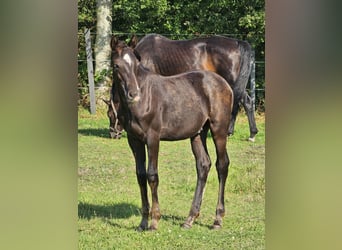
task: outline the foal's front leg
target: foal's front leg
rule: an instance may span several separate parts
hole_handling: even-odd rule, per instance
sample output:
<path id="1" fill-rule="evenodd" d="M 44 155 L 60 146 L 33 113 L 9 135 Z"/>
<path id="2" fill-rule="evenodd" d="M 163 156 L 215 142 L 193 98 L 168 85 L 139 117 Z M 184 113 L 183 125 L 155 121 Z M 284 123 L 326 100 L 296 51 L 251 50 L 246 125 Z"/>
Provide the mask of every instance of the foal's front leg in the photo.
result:
<path id="1" fill-rule="evenodd" d="M 149 185 L 151 190 L 152 198 L 152 204 L 151 215 L 152 219 L 150 227 L 150 230 L 157 230 L 158 226 L 158 222 L 160 219 L 161 215 L 159 206 L 158 195 L 158 186 L 159 182 L 158 171 L 158 163 L 159 143 L 160 141 L 159 136 L 149 136 L 148 141 L 147 139 L 148 160 L 148 164 L 147 177 Z"/>
<path id="2" fill-rule="evenodd" d="M 128 137 L 128 141 L 131 149 L 135 158 L 136 166 L 136 175 L 140 190 L 141 195 L 142 207 L 142 219 L 140 224 L 137 230 L 140 231 L 146 230 L 148 227 L 148 223 L 150 204 L 149 206 L 147 191 L 147 185 L 146 162 L 146 158 L 145 147 L 144 143 L 133 138 L 129 136 Z"/>

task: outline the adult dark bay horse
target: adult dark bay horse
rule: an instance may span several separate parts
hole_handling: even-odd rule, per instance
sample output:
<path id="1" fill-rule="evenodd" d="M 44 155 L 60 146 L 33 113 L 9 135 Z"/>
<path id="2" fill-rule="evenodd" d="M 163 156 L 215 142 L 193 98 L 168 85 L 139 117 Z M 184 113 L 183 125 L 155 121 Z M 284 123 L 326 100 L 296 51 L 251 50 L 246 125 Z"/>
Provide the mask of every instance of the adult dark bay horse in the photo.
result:
<path id="1" fill-rule="evenodd" d="M 158 156 L 160 140 L 172 141 L 190 138 L 192 150 L 196 160 L 197 178 L 197 184 L 191 208 L 183 227 L 190 228 L 195 220 L 199 215 L 204 189 L 211 164 L 206 143 L 207 134 L 210 129 L 215 146 L 217 155 L 216 166 L 219 182 L 218 200 L 213 228 L 222 228 L 222 219 L 225 213 L 224 202 L 224 190 L 228 173 L 229 159 L 226 147 L 228 130 L 233 100 L 233 93 L 228 83 L 220 76 L 215 73 L 207 71 L 194 71 L 173 76 L 165 77 L 154 73 L 145 68 L 140 61 L 138 53 L 121 41 L 113 38 L 111 43 L 112 51 L 113 73 L 119 80 L 112 86 L 118 94 L 120 102 L 117 112 L 117 116 L 127 133 L 128 142 L 135 158 L 137 180 L 140 188 L 142 204 L 142 219 L 138 229 L 143 230 L 148 229 L 148 220 L 150 212 L 152 219 L 149 229 L 154 230 L 158 229 L 158 222 L 161 216 L 158 199 Z M 148 197 L 147 182 L 150 186 L 152 197 L 152 205 L 151 209 Z M 146 159 L 145 146 L 147 146 L 148 166 L 146 171 Z"/>
<path id="2" fill-rule="evenodd" d="M 255 136 L 258 132 L 256 125 L 252 100 L 246 91 L 246 87 L 250 73 L 251 51 L 251 47 L 247 42 L 221 36 L 214 36 L 202 38 L 197 38 L 189 40 L 171 40 L 158 34 L 148 34 L 139 41 L 135 35 L 128 44 L 137 51 L 141 57 L 141 63 L 150 70 L 154 72 L 165 76 L 169 76 L 193 70 L 206 70 L 215 72 L 223 77 L 230 85 L 234 94 L 234 101 L 231 119 L 228 134 L 230 135 L 234 133 L 234 126 L 240 103 L 242 104 L 248 117 L 250 132 L 249 140 L 254 142 Z M 115 137 L 116 134 L 120 133 L 120 128 L 111 126 L 111 138 Z M 117 99 L 114 92 L 114 99 Z M 114 105 L 118 105 L 116 101 Z"/>

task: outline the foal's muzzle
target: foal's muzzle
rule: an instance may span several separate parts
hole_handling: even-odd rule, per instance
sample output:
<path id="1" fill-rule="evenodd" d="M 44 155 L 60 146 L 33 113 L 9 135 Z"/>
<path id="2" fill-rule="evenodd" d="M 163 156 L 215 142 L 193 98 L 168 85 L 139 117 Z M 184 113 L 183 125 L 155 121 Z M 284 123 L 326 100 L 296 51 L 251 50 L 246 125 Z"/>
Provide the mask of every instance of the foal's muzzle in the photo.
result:
<path id="1" fill-rule="evenodd" d="M 140 99 L 140 97 L 139 92 L 128 91 L 127 95 L 127 99 L 129 103 L 135 103 L 139 101 Z"/>

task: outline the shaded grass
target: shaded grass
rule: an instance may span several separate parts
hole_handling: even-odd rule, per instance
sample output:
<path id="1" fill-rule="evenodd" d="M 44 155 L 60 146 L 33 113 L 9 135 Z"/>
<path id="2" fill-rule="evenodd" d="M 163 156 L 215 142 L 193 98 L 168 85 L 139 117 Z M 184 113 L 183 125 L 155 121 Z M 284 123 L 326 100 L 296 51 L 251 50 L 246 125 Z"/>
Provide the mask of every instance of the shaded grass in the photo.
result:
<path id="1" fill-rule="evenodd" d="M 140 193 L 136 179 L 134 160 L 125 136 L 120 140 L 113 140 L 108 138 L 108 122 L 105 112 L 98 111 L 96 116 L 89 115 L 87 111 L 80 109 L 78 138 L 79 142 L 79 176 L 78 193 L 79 239 L 79 249 L 227 249 L 265 249 L 265 229 L 265 212 L 264 208 L 265 196 L 265 150 L 264 115 L 257 115 L 257 122 L 259 130 L 255 143 L 248 142 L 248 123 L 245 115 L 238 115 L 235 135 L 229 138 L 228 150 L 231 161 L 225 195 L 226 213 L 222 230 L 214 231 L 209 229 L 213 222 L 217 200 L 218 182 L 214 163 L 216 159 L 212 140 L 208 137 L 208 147 L 212 162 L 212 169 L 209 174 L 201 210 L 201 214 L 190 231 L 180 228 L 189 212 L 196 184 L 196 174 L 194 158 L 191 152 L 189 140 L 173 142 L 161 142 L 159 160 L 159 199 L 162 215 L 157 232 L 145 232 L 139 233 L 134 230 L 140 222 Z"/>

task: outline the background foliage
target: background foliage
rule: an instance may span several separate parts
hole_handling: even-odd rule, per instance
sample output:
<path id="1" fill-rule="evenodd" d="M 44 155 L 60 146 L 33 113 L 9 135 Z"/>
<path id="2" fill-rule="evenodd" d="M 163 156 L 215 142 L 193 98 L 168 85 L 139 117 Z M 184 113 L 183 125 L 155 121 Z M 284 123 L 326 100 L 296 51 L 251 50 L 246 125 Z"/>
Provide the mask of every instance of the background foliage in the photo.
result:
<path id="1" fill-rule="evenodd" d="M 187 39 L 196 36 L 211 34 L 219 34 L 239 39 L 246 40 L 251 44 L 255 51 L 256 61 L 264 61 L 265 55 L 265 51 L 264 47 L 265 43 L 264 35 L 265 31 L 265 5 L 264 0 L 200 0 L 196 1 L 188 0 L 142 0 L 138 1 L 118 0 L 113 0 L 113 4 L 112 29 L 114 34 L 121 34 L 124 39 L 128 39 L 133 33 L 142 36 L 148 33 L 157 33 L 162 34 L 174 39 Z M 84 28 L 90 28 L 93 34 L 92 38 L 94 39 L 96 34 L 96 0 L 78 0 L 79 42 L 79 51 L 78 55 L 79 63 L 79 82 L 80 104 L 87 104 L 87 70 L 85 58 Z M 256 88 L 264 88 L 264 64 L 258 64 L 256 71 Z M 263 94 L 257 99 L 264 98 Z"/>

